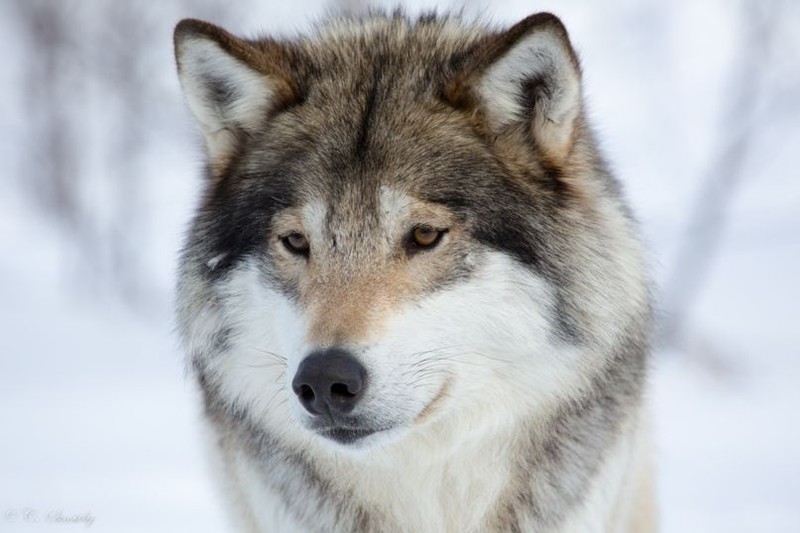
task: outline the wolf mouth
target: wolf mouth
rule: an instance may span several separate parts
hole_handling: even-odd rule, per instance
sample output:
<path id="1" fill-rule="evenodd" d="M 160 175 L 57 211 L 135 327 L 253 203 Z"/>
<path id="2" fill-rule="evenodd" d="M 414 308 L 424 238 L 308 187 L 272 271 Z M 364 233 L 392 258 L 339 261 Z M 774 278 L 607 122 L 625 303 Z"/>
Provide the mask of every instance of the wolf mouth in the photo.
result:
<path id="1" fill-rule="evenodd" d="M 342 444 L 352 444 L 364 438 L 382 430 L 380 429 L 362 428 L 332 427 L 334 428 L 318 429 L 317 432 L 321 435 Z"/>

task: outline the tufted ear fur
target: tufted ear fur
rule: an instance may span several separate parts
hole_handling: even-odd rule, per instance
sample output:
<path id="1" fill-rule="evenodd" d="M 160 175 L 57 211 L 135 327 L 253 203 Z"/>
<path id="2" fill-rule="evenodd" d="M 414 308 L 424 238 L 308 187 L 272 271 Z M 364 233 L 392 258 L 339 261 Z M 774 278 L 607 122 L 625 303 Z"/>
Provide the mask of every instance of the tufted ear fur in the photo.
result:
<path id="1" fill-rule="evenodd" d="M 467 74 L 458 81 L 467 87 L 456 88 L 456 94 L 469 90 L 476 99 L 490 129 L 498 134 L 510 126 L 527 120 L 534 140 L 543 154 L 554 162 L 560 162 L 567 156 L 572 145 L 575 125 L 581 110 L 581 75 L 578 59 L 570 43 L 566 29 L 558 18 L 548 13 L 540 13 L 526 18 L 507 31 L 493 37 Z"/>
<path id="2" fill-rule="evenodd" d="M 293 98 L 293 87 L 282 61 L 283 52 L 277 43 L 264 41 L 254 44 L 235 37 L 217 26 L 199 20 L 185 19 L 176 26 L 174 34 L 175 53 L 181 85 L 190 109 L 200 124 L 213 174 L 218 174 L 225 168 L 242 137 L 255 133 L 269 114 Z"/>

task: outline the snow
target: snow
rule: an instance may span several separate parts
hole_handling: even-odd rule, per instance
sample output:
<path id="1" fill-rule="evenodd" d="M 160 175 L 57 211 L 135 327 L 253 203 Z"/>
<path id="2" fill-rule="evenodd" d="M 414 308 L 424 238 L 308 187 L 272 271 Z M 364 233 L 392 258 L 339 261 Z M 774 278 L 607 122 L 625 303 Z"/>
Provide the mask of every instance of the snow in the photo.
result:
<path id="1" fill-rule="evenodd" d="M 184 109 L 170 128 L 152 132 L 140 164 L 142 203 L 148 215 L 131 228 L 138 260 L 149 278 L 147 305 L 127 306 L 107 284 L 91 282 L 69 237 L 30 200 L 16 174 L 26 114 L 23 96 L 15 91 L 23 66 L 16 38 L 4 43 L 0 144 L 0 407 L 0 531 L 25 532 L 86 529 L 85 523 L 57 524 L 53 519 L 91 513 L 93 531 L 224 531 L 229 526 L 204 457 L 197 396 L 184 370 L 173 329 L 170 294 L 178 247 L 199 188 L 197 134 Z M 652 397 L 662 527 L 664 532 L 800 532 L 800 386 L 800 182 L 797 175 L 800 132 L 797 104 L 761 127 L 745 179 L 725 213 L 730 220 L 706 281 L 691 308 L 688 344 L 658 353 L 654 366 Z M 714 158 L 736 54 L 738 15 L 726 1 L 616 1 L 601 6 L 575 1 L 541 1 L 535 10 L 551 10 L 562 16 L 581 54 L 591 112 L 608 154 L 643 224 L 657 281 L 666 279 L 685 231 L 689 209 Z M 311 1 L 265 5 L 229 13 L 228 27 L 238 33 L 278 32 L 285 35 L 304 30 L 328 5 Z M 151 53 L 158 54 L 153 82 L 162 88 L 168 106 L 182 106 L 171 64 L 170 29 L 179 16 L 210 16 L 208 10 L 184 11 L 175 2 L 166 4 Z M 468 4 L 467 12 L 481 12 L 497 22 L 513 23 L 533 10 L 528 2 L 512 1 L 497 5 Z M 103 203 L 106 176 L 116 169 L 93 148 L 87 202 Z M 101 106 L 87 103 L 91 139 L 101 142 L 109 135 Z M 0 31 L 12 36 L 10 6 L 0 7 Z M 785 54 L 799 58 L 797 38 Z M 411 1 L 409 12 L 434 4 Z"/>

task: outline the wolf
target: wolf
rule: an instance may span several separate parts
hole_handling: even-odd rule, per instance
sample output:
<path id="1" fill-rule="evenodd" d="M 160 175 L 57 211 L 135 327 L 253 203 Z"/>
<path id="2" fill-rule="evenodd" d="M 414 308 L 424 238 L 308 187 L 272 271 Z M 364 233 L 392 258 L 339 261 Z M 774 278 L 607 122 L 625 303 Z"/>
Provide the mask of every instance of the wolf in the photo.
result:
<path id="1" fill-rule="evenodd" d="M 646 393 L 651 314 L 649 283 L 636 223 L 587 123 L 579 61 L 563 23 L 551 13 L 535 14 L 506 29 L 452 15 L 410 16 L 399 12 L 327 18 L 306 36 L 243 39 L 207 22 L 186 19 L 176 25 L 174 40 L 179 77 L 187 104 L 199 125 L 208 159 L 203 192 L 181 256 L 176 299 L 178 330 L 201 396 L 214 459 L 233 516 L 241 531 L 308 532 L 527 532 L 652 531 L 656 528 L 650 463 Z"/>

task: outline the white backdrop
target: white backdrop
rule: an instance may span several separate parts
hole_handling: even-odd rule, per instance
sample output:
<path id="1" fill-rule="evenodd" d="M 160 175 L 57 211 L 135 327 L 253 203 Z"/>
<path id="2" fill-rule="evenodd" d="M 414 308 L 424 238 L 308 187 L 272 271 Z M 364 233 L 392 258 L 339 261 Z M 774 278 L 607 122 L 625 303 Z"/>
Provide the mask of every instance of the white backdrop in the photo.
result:
<path id="1" fill-rule="evenodd" d="M 182 101 L 172 63 L 171 29 L 182 16 L 209 18 L 240 34 L 304 32 L 331 4 L 312 1 L 173 2 L 168 3 L 13 1 L 0 3 L 0 181 L 0 531 L 67 531 L 91 525 L 92 532 L 224 531 L 228 526 L 204 461 L 196 397 L 185 375 L 173 330 L 170 301 L 177 249 L 200 187 L 199 137 Z M 567 1 L 468 3 L 465 9 L 501 23 L 512 23 L 537 10 L 551 10 L 563 18 L 582 59 L 590 111 L 606 151 L 643 225 L 665 307 L 696 278 L 698 287 L 678 310 L 685 319 L 680 335 L 656 354 L 652 400 L 663 531 L 672 532 L 800 532 L 800 426 L 796 410 L 800 404 L 800 173 L 797 169 L 800 144 L 800 9 L 791 3 L 672 0 L 585 2 Z M 69 20 L 59 41 L 41 38 L 49 27 L 24 18 L 27 4 Z M 699 261 L 682 268 L 681 247 L 699 237 Z M 60 176 L 67 184 L 55 201 L 45 201 Z M 65 139 L 47 137 L 60 124 L 67 124 Z M 431 2 L 409 2 L 408 12 L 435 5 Z M 57 160 L 50 156 L 61 145 L 71 148 Z M 718 235 L 705 242 L 704 230 Z"/>

